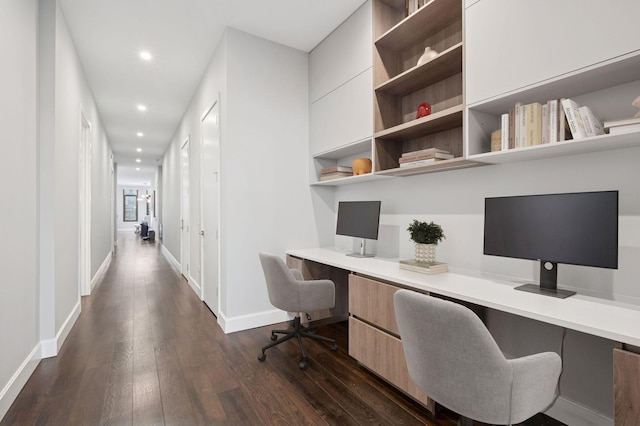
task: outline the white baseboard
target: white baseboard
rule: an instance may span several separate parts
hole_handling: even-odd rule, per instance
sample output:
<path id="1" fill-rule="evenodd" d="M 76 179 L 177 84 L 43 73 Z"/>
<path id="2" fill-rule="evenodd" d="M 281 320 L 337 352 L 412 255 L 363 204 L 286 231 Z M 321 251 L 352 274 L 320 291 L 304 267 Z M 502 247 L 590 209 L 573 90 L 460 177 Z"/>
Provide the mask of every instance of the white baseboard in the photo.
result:
<path id="1" fill-rule="evenodd" d="M 40 342 L 41 350 L 41 358 L 48 358 L 56 356 L 59 351 L 80 314 L 81 310 L 81 304 L 79 300 L 57 333 L 55 339 L 44 340 Z"/>
<path id="2" fill-rule="evenodd" d="M 197 281 L 189 274 L 187 280 L 189 284 L 192 289 L 196 294 L 201 301 L 202 299 L 202 291 L 201 287 Z"/>
<path id="3" fill-rule="evenodd" d="M 40 361 L 41 347 L 40 343 L 38 343 L 22 363 L 5 386 L 0 391 L 0 419 L 1 421 L 37 366 Z"/>
<path id="4" fill-rule="evenodd" d="M 97 283 L 102 276 L 106 271 L 110 264 L 113 256 L 113 252 L 109 251 L 104 261 L 91 280 L 90 288 L 92 292 Z"/>
<path id="5" fill-rule="evenodd" d="M 568 425 L 601 426 L 613 426 L 614 422 L 613 419 L 567 399 L 559 396 L 554 405 L 544 413 L 549 416 Z"/>
<path id="6" fill-rule="evenodd" d="M 225 334 L 265 326 L 282 322 L 289 321 L 290 318 L 287 312 L 275 309 L 274 310 L 253 314 L 234 317 L 226 317 L 221 311 L 218 317 L 218 322 Z"/>
<path id="7" fill-rule="evenodd" d="M 181 271 L 181 266 L 180 264 L 163 244 L 162 246 L 161 244 L 161 251 L 162 253 L 173 266 L 179 271 Z"/>

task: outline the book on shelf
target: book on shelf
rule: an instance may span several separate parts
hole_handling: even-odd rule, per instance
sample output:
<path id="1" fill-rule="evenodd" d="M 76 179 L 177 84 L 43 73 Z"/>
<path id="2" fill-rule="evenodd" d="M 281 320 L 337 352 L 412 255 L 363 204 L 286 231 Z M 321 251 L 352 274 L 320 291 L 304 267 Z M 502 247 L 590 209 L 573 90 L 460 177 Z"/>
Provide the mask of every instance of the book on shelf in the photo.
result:
<path id="1" fill-rule="evenodd" d="M 605 121 L 602 126 L 606 129 L 610 129 L 614 127 L 617 127 L 631 125 L 640 124 L 640 118 L 626 118 L 628 119 L 613 120 Z"/>
<path id="2" fill-rule="evenodd" d="M 521 111 L 522 103 L 518 101 L 514 106 L 514 139 L 513 148 L 517 148 L 521 147 L 520 140 L 521 117 Z"/>
<path id="3" fill-rule="evenodd" d="M 583 121 L 584 126 L 587 137 L 596 136 L 605 134 L 602 123 L 588 106 L 581 106 L 578 110 Z"/>
<path id="4" fill-rule="evenodd" d="M 420 160 L 430 159 L 434 158 L 443 160 L 444 159 L 450 159 L 455 158 L 453 154 L 442 152 L 435 152 L 431 153 L 422 154 L 406 156 L 403 155 L 399 160 L 399 164 Z"/>
<path id="5" fill-rule="evenodd" d="M 400 260 L 399 265 L 400 269 L 403 269 L 426 274 L 434 274 L 448 272 L 448 264 L 441 262 L 436 262 L 433 264 L 428 263 L 418 262 L 414 259 L 409 259 L 407 260 Z"/>
<path id="6" fill-rule="evenodd" d="M 571 133 L 568 127 L 566 116 L 563 108 L 561 104 L 562 98 L 558 102 L 558 129 L 557 138 L 558 142 L 572 139 Z"/>
<path id="7" fill-rule="evenodd" d="M 501 150 L 507 150 L 509 147 L 509 115 L 510 114 L 506 113 L 501 115 Z"/>
<path id="8" fill-rule="evenodd" d="M 525 110 L 526 114 L 525 133 L 525 137 L 523 142 L 523 146 L 533 146 L 542 144 L 542 105 L 536 101 L 535 103 L 527 104 Z"/>
<path id="9" fill-rule="evenodd" d="M 414 151 L 411 151 L 403 153 L 401 157 L 407 157 L 419 155 L 429 154 L 439 152 L 437 153 L 449 154 L 449 151 L 444 150 L 436 148 L 427 148 L 425 149 L 418 150 Z"/>
<path id="10" fill-rule="evenodd" d="M 571 99 L 562 99 L 562 105 L 573 139 L 579 139 L 587 137 L 587 136 L 583 121 L 579 111 L 579 106 L 576 102 Z"/>
<path id="11" fill-rule="evenodd" d="M 399 167 L 402 168 L 418 166 L 434 163 L 439 161 L 443 161 L 443 159 L 436 158 L 432 158 L 430 159 L 426 159 L 400 163 Z"/>
<path id="12" fill-rule="evenodd" d="M 499 129 L 491 133 L 491 152 L 495 152 L 503 150 L 502 149 L 502 131 L 503 130 Z"/>
<path id="13" fill-rule="evenodd" d="M 558 140 L 558 125 L 559 127 L 558 119 L 559 121 L 558 112 L 558 99 L 552 99 L 547 102 L 549 118 L 548 119 L 548 143 L 556 143 Z"/>
<path id="14" fill-rule="evenodd" d="M 631 124 L 620 125 L 609 127 L 609 134 L 613 135 L 617 134 L 621 134 L 637 132 L 640 131 L 640 118 L 634 120 L 638 120 L 635 124 L 631 123 Z"/>
<path id="15" fill-rule="evenodd" d="M 509 126 L 508 145 L 508 149 L 514 149 L 515 147 L 515 107 L 511 107 L 508 113 L 509 117 Z"/>
<path id="16" fill-rule="evenodd" d="M 546 144 L 549 143 L 549 120 L 550 122 L 549 106 L 548 102 L 542 105 L 542 126 L 541 130 L 542 144 Z"/>
<path id="17" fill-rule="evenodd" d="M 322 174 L 320 176 L 320 181 L 332 180 L 333 179 L 349 177 L 353 176 L 353 172 L 341 172 L 335 171 L 337 172 Z"/>
<path id="18" fill-rule="evenodd" d="M 330 173 L 339 172 L 351 173 L 353 172 L 352 167 L 348 166 L 332 166 L 330 167 L 326 167 L 321 169 L 320 172 L 321 175 Z"/>

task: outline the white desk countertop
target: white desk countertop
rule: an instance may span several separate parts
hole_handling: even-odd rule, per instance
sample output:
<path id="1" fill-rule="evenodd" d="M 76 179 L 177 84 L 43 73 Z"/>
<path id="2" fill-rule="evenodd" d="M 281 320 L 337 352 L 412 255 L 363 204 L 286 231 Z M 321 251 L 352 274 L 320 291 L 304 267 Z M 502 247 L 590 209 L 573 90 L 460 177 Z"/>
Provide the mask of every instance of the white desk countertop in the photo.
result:
<path id="1" fill-rule="evenodd" d="M 355 258 L 329 248 L 314 248 L 308 249 L 288 250 L 286 254 L 313 261 L 409 287 L 439 294 L 490 308 L 616 341 L 640 347 L 640 306 L 577 294 L 565 299 L 561 299 L 514 290 L 520 283 L 497 280 L 451 272 L 431 275 L 400 269 L 396 259 L 374 258 Z"/>

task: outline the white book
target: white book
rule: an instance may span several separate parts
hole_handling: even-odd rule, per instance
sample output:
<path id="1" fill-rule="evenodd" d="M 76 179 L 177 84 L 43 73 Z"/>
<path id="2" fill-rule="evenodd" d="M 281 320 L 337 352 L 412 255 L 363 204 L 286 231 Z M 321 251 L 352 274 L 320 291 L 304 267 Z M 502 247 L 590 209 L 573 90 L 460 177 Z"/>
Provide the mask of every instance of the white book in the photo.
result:
<path id="1" fill-rule="evenodd" d="M 417 166 L 433 163 L 437 161 L 441 161 L 441 160 L 434 158 L 430 158 L 432 159 L 426 159 L 403 163 L 398 166 L 401 168 L 403 168 Z"/>
<path id="2" fill-rule="evenodd" d="M 505 151 L 509 149 L 509 115 L 510 114 L 506 113 L 501 115 L 501 151 Z"/>
<path id="3" fill-rule="evenodd" d="M 549 107 L 548 103 L 545 103 L 542 107 L 542 134 L 541 136 L 542 140 L 542 144 L 546 144 L 549 143 Z"/>
<path id="4" fill-rule="evenodd" d="M 558 99 L 553 99 L 548 101 L 549 109 L 549 143 L 554 143 L 558 141 Z"/>
<path id="5" fill-rule="evenodd" d="M 419 155 L 435 153 L 442 153 L 449 154 L 449 151 L 444 150 L 436 148 L 428 148 L 416 151 L 406 152 L 402 154 L 402 157 L 416 156 Z"/>
<path id="6" fill-rule="evenodd" d="M 581 106 L 578 110 L 583 121 L 586 133 L 588 137 L 601 135 L 605 134 L 601 121 L 599 120 L 588 106 Z"/>
<path id="7" fill-rule="evenodd" d="M 640 123 L 636 123 L 638 124 L 627 124 L 629 125 L 611 127 L 609 130 L 609 134 L 613 135 L 618 134 L 620 134 L 636 132 L 640 131 Z"/>
<path id="8" fill-rule="evenodd" d="M 640 124 L 640 118 L 629 118 L 627 119 L 617 120 L 605 121 L 603 124 L 604 128 L 610 128 L 618 126 L 623 126 L 631 124 Z"/>
<path id="9" fill-rule="evenodd" d="M 574 139 L 579 139 L 587 137 L 586 131 L 579 110 L 579 106 L 576 102 L 571 99 L 562 99 L 562 106 L 572 135 Z"/>

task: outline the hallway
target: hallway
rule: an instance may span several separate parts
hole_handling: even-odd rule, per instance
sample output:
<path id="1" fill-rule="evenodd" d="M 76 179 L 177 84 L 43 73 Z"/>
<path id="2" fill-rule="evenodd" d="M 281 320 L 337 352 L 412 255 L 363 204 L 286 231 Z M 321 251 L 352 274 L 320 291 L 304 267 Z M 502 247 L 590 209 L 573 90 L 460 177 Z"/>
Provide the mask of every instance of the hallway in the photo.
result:
<path id="1" fill-rule="evenodd" d="M 269 351 L 266 362 L 260 364 L 256 358 L 260 347 L 269 342 L 269 327 L 224 335 L 212 314 L 160 252 L 160 245 L 143 241 L 134 234 L 120 232 L 118 252 L 91 296 L 82 298 L 82 313 L 57 357 L 42 360 L 0 425 L 183 424 L 293 424 L 455 424 L 447 411 L 440 414 L 437 422 L 423 409 L 369 374 L 347 355 L 346 325 L 342 324 L 320 329 L 319 333 L 337 338 L 340 348 L 336 354 L 316 342 L 305 342 L 311 359 L 306 373 L 297 368 L 299 354 L 297 344 L 291 341 Z"/>

